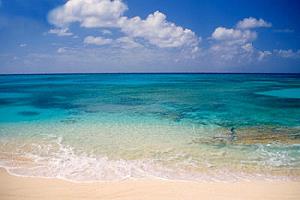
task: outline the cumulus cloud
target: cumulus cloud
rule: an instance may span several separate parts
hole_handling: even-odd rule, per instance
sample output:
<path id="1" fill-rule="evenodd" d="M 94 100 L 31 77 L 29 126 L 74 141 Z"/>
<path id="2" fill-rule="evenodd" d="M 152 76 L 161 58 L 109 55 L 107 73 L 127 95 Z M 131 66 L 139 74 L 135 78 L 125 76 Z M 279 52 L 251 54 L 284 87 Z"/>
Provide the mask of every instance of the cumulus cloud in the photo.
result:
<path id="1" fill-rule="evenodd" d="M 120 20 L 120 26 L 123 32 L 132 37 L 140 37 L 145 39 L 152 44 L 162 48 L 172 47 L 193 46 L 198 46 L 198 39 L 195 33 L 188 29 L 185 29 L 170 22 L 166 21 L 166 15 L 158 11 L 157 11 L 152 14 L 148 15 L 148 16 L 144 21 L 139 17 L 129 18 L 129 19 L 125 17 Z"/>
<path id="2" fill-rule="evenodd" d="M 274 53 L 280 57 L 285 58 L 300 58 L 300 50 L 293 51 L 292 49 L 285 50 L 283 49 L 276 49 L 275 48 Z"/>
<path id="3" fill-rule="evenodd" d="M 166 15 L 159 11 L 150 14 L 144 18 L 138 16 L 134 17 L 129 17 L 124 14 L 128 8 L 126 4 L 121 0 L 68 0 L 65 4 L 54 9 L 48 15 L 48 20 L 55 27 L 48 32 L 62 36 L 68 36 L 74 34 L 68 29 L 75 23 L 79 24 L 81 28 L 94 28 L 99 29 L 100 33 L 98 36 L 88 36 L 83 39 L 84 44 L 101 46 L 106 45 L 107 48 L 92 48 L 95 49 L 110 49 L 104 52 L 120 52 L 128 58 L 134 59 L 135 55 L 128 55 L 134 51 L 125 52 L 128 48 L 138 52 L 148 53 L 150 55 L 160 56 L 156 52 L 163 52 L 164 56 L 168 55 L 171 58 L 164 58 L 167 60 L 187 60 L 199 56 L 207 60 L 211 60 L 211 63 L 229 64 L 246 63 L 263 60 L 274 54 L 283 57 L 297 57 L 300 53 L 289 50 L 263 51 L 255 48 L 254 42 L 258 36 L 256 29 L 263 27 L 267 28 L 273 25 L 263 19 L 258 19 L 250 17 L 239 20 L 234 27 L 217 27 L 212 33 L 208 41 L 208 47 L 203 49 L 198 48 L 202 38 L 198 36 L 192 30 L 182 27 L 168 20 Z"/>
<path id="4" fill-rule="evenodd" d="M 63 5 L 49 12 L 48 18 L 49 22 L 58 27 L 68 27 L 71 23 L 78 22 L 83 27 L 91 28 L 100 27 L 116 27 L 119 19 L 127 9 L 127 6 L 120 0 L 112 0 L 114 1 L 108 0 L 69 0 Z"/>
<path id="5" fill-rule="evenodd" d="M 241 30 L 230 28 L 219 27 L 215 29 L 215 30 L 212 34 L 212 38 L 219 41 L 227 41 L 237 43 L 246 43 L 246 42 L 255 40 L 257 36 L 256 32 L 255 32 L 248 30 Z"/>
<path id="6" fill-rule="evenodd" d="M 126 37 L 121 37 L 117 39 L 116 38 L 116 42 L 117 46 L 119 46 L 123 48 L 128 49 L 137 48 L 144 47 L 144 46 L 137 42 L 132 38 L 128 37 L 124 36 Z"/>
<path id="7" fill-rule="evenodd" d="M 246 63 L 251 62 L 255 60 L 260 61 L 266 58 L 270 55 L 270 51 L 259 51 L 253 46 L 253 42 L 257 39 L 258 35 L 254 28 L 265 27 L 269 27 L 272 25 L 262 19 L 257 19 L 250 17 L 239 21 L 235 28 L 217 27 L 211 35 L 212 44 L 209 50 L 210 54 L 216 60 L 221 63 L 226 62 L 235 62 Z"/>
<path id="8" fill-rule="evenodd" d="M 230 28 L 218 27 L 212 34 L 211 38 L 213 42 L 209 50 L 210 54 L 214 59 L 217 63 L 217 61 L 221 63 L 226 62 L 245 62 L 246 59 L 250 59 L 253 54 L 254 50 L 252 43 L 257 37 L 257 33 L 249 30 L 242 30 Z"/>
<path id="9" fill-rule="evenodd" d="M 84 43 L 87 44 L 92 44 L 101 46 L 104 45 L 110 44 L 114 41 L 112 39 L 100 37 L 88 36 L 86 38 L 85 36 Z"/>
<path id="10" fill-rule="evenodd" d="M 140 38 L 152 45 L 161 48 L 188 48 L 193 53 L 197 52 L 199 48 L 198 45 L 200 41 L 199 37 L 192 31 L 176 25 L 174 23 L 167 21 L 166 15 L 158 11 L 148 15 L 147 19 L 142 19 L 138 17 L 129 18 L 124 16 L 124 12 L 128 9 L 126 4 L 123 3 L 122 0 L 69 0 L 63 5 L 51 11 L 48 16 L 49 22 L 55 26 L 63 30 L 69 27 L 69 25 L 76 22 L 80 24 L 81 27 L 90 28 L 112 28 L 110 27 L 118 28 L 124 35 L 124 37 L 133 38 Z M 110 34 L 106 30 L 103 34 Z M 102 41 L 97 43 L 102 44 Z M 95 40 L 88 39 L 94 42 L 94 41 Z"/>
<path id="11" fill-rule="evenodd" d="M 67 28 L 56 28 L 54 29 L 50 29 L 48 32 L 48 33 L 53 34 L 55 34 L 59 36 L 70 36 L 74 34 L 68 31 L 70 30 Z"/>
<path id="12" fill-rule="evenodd" d="M 243 63 L 247 63 L 252 60 L 251 59 L 254 51 L 252 46 L 253 45 L 249 43 L 241 46 L 242 45 L 230 45 L 222 44 L 217 43 L 217 44 L 212 45 L 208 51 L 209 53 L 208 57 L 212 59 L 212 62 L 219 64 Z"/>
<path id="13" fill-rule="evenodd" d="M 271 27 L 272 25 L 271 23 L 267 22 L 266 21 L 262 19 L 258 19 L 251 17 L 247 18 L 245 18 L 242 20 L 238 22 L 236 27 L 239 29 L 250 29 L 264 27 Z"/>

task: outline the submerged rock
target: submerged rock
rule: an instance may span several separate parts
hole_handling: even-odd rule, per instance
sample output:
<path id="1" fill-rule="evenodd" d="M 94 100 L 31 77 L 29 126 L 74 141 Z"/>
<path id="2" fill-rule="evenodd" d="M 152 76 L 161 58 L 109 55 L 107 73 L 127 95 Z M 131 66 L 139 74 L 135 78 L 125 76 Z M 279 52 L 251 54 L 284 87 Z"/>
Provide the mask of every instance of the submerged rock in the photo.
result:
<path id="1" fill-rule="evenodd" d="M 224 131 L 217 135 L 210 137 L 204 137 L 194 138 L 191 142 L 191 144 L 209 144 L 218 146 L 222 143 L 221 147 L 225 144 L 243 144 L 247 145 L 256 144 L 270 144 L 274 143 L 291 144 L 300 144 L 300 128 L 274 127 L 255 127 L 239 128 L 237 132 L 233 126 L 229 132 Z"/>
<path id="2" fill-rule="evenodd" d="M 28 116 L 36 116 L 40 114 L 39 112 L 29 111 L 21 111 L 23 112 L 18 112 L 19 115 Z"/>
<path id="3" fill-rule="evenodd" d="M 300 129 L 298 128 L 276 127 L 253 127 L 251 128 L 244 128 L 239 130 L 239 133 L 237 143 L 250 144 L 257 144 L 255 143 L 262 144 L 280 143 L 287 144 L 300 144 Z"/>
<path id="4" fill-rule="evenodd" d="M 60 122 L 67 124 L 73 124 L 77 122 L 77 120 L 75 119 L 63 119 L 65 120 L 60 120 Z"/>

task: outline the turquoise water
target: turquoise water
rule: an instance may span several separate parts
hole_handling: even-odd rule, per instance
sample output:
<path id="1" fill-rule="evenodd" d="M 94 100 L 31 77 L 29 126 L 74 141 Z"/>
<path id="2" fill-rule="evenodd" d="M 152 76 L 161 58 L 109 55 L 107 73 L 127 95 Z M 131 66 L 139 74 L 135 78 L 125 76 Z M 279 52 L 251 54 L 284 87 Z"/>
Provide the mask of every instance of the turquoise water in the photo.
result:
<path id="1" fill-rule="evenodd" d="M 55 177 L 78 181 L 120 180 L 126 178 L 140 178 L 155 177 L 171 179 L 196 180 L 224 180 L 258 178 L 300 178 L 300 75 L 292 74 L 170 74 L 78 74 L 76 75 L 10 75 L 0 76 L 0 164 L 12 174 L 30 176 Z"/>
<path id="2" fill-rule="evenodd" d="M 293 89 L 288 89 L 274 90 L 263 92 L 258 93 L 258 94 L 267 95 L 275 97 L 284 98 L 293 98 L 300 99 L 300 88 L 291 88 Z"/>

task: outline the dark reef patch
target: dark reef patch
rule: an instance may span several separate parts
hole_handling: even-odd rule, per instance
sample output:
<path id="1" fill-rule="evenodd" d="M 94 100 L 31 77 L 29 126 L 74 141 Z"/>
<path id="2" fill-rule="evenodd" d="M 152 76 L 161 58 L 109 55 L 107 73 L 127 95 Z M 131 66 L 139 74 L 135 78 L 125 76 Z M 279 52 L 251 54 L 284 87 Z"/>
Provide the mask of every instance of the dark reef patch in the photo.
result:
<path id="1" fill-rule="evenodd" d="M 0 99 L 0 106 L 5 106 L 9 105 L 14 104 L 14 102 L 10 100 L 6 99 Z"/>
<path id="2" fill-rule="evenodd" d="M 36 116 L 40 114 L 39 112 L 29 111 L 21 111 L 23 112 L 18 112 L 19 115 L 26 116 Z"/>

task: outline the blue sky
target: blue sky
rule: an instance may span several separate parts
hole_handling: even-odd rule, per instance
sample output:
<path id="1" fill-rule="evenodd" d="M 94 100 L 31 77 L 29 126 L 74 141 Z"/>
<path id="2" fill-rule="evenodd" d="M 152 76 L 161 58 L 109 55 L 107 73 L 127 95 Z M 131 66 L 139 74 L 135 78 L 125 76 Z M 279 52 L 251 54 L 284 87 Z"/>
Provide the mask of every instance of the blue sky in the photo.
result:
<path id="1" fill-rule="evenodd" d="M 137 0 L 31 0 L 0 0 L 0 73 L 36 73 L 87 72 L 300 72 L 300 14 L 299 10 L 300 4 L 298 0 L 254 0 L 250 1 L 232 0 L 149 0 L 145 1 Z"/>

